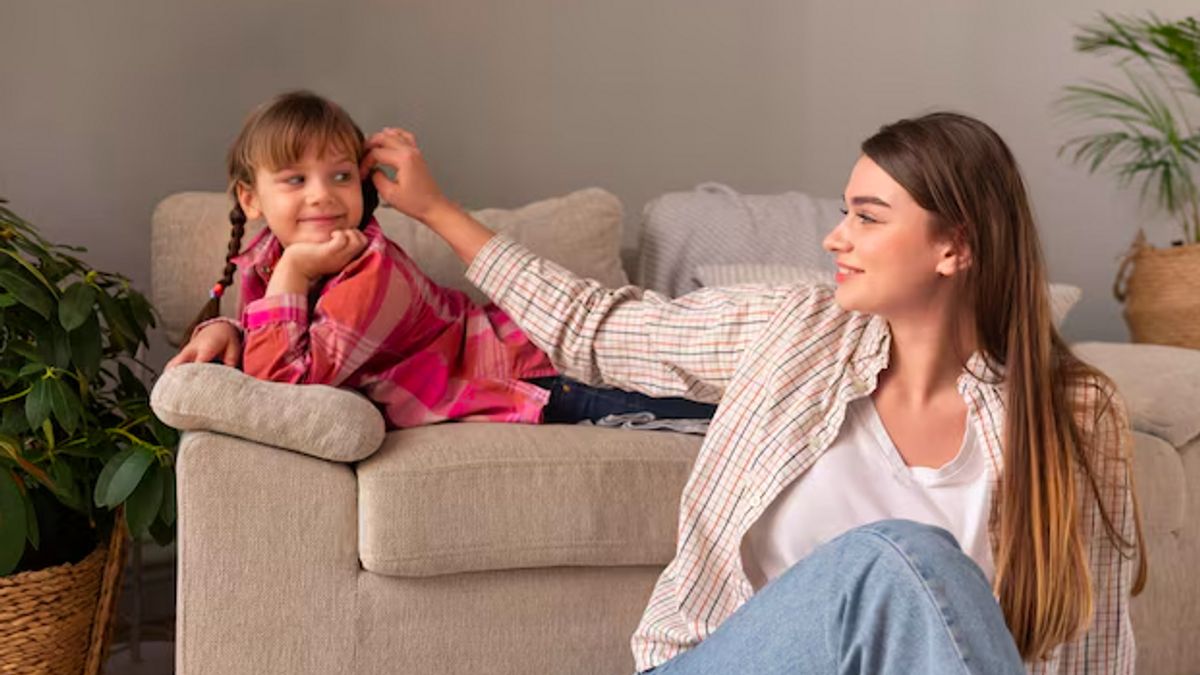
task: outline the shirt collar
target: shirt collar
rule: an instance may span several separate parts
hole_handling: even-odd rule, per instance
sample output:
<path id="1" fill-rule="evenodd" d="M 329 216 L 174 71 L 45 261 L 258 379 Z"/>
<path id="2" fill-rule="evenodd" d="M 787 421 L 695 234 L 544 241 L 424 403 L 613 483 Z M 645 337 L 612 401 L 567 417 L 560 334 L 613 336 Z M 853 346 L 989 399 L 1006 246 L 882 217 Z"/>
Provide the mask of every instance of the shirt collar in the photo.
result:
<path id="1" fill-rule="evenodd" d="M 891 332 L 886 319 L 872 314 L 863 333 L 855 359 L 855 364 L 860 370 L 859 377 L 875 381 L 879 373 L 888 366 L 890 359 Z M 981 350 L 977 350 L 968 359 L 964 369 L 957 379 L 956 390 L 964 397 L 972 388 L 984 388 L 995 394 L 999 394 L 1004 380 L 1005 370 L 1003 364 L 987 357 Z"/>

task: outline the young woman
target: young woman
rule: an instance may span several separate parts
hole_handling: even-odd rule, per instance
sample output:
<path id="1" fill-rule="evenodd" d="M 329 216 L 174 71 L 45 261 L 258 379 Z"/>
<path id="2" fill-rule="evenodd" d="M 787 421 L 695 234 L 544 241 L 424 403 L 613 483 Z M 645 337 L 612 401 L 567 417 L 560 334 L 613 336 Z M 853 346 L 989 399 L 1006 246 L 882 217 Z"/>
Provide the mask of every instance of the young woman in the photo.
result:
<path id="1" fill-rule="evenodd" d="M 668 674 L 750 672 L 987 672 L 1132 673 L 1135 653 L 1127 603 L 1145 582 L 1144 547 L 1133 489 L 1127 416 L 1110 380 L 1074 357 L 1051 323 L 1044 265 L 1030 208 L 1015 160 L 1001 138 L 985 124 L 959 114 L 939 113 L 889 124 L 864 143 L 845 190 L 846 216 L 824 242 L 839 264 L 836 286 L 706 288 L 674 300 L 633 287 L 610 290 L 576 277 L 484 228 L 439 193 L 411 133 L 388 128 L 368 140 L 364 171 L 383 164 L 398 169 L 394 180 L 377 171 L 372 178 L 382 198 L 443 236 L 470 266 L 466 275 L 496 301 L 567 376 L 660 396 L 682 396 L 720 404 L 682 496 L 676 558 L 664 569 L 631 642 L 638 671 Z"/>

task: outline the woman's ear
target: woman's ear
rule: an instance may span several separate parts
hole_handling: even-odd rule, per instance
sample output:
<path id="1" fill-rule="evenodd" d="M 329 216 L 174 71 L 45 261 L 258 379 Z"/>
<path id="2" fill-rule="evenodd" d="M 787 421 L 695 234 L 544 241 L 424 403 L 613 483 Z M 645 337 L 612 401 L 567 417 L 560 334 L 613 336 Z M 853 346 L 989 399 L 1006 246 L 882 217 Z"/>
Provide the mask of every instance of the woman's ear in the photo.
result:
<path id="1" fill-rule="evenodd" d="M 239 181 L 235 187 L 236 194 L 238 202 L 246 216 L 247 220 L 254 220 L 260 218 L 262 214 L 257 194 L 252 187 L 243 182 Z"/>
<path id="2" fill-rule="evenodd" d="M 954 226 L 952 235 L 941 244 L 940 259 L 937 265 L 936 270 L 939 275 L 945 277 L 951 277 L 967 270 L 973 263 L 973 257 L 967 241 L 965 227 L 961 226 Z"/>

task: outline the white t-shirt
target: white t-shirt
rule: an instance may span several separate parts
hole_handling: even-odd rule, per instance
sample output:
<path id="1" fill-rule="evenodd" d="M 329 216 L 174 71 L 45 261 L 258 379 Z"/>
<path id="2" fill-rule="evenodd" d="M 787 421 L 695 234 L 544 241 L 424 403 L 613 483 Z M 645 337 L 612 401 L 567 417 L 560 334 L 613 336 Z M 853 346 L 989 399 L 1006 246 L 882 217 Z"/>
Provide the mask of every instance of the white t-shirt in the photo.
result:
<path id="1" fill-rule="evenodd" d="M 975 433 L 968 422 L 958 456 L 940 468 L 907 467 L 884 427 L 870 396 L 849 403 L 842 427 L 832 446 L 799 478 L 783 490 L 745 534 L 740 548 L 744 569 L 755 591 L 826 542 L 855 527 L 883 519 L 900 518 L 942 527 L 954 535 L 963 551 L 977 563 L 991 582 L 994 572 L 987 527 L 991 501 L 991 489 L 984 456 Z"/>

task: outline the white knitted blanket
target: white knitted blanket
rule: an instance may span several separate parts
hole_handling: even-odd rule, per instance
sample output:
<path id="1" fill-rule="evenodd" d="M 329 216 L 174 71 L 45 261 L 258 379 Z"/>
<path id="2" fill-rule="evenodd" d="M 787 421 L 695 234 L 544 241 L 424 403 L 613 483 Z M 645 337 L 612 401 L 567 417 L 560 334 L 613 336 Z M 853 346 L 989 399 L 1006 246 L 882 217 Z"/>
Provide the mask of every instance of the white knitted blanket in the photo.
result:
<path id="1" fill-rule="evenodd" d="M 721 183 L 702 183 L 689 192 L 667 193 L 646 204 L 640 238 L 635 284 L 675 297 L 700 287 L 697 277 L 697 267 L 706 265 L 750 263 L 787 264 L 834 272 L 832 257 L 821 249 L 822 238 L 836 226 L 842 216 L 840 200 L 814 198 L 798 192 L 769 195 L 743 195 Z"/>

